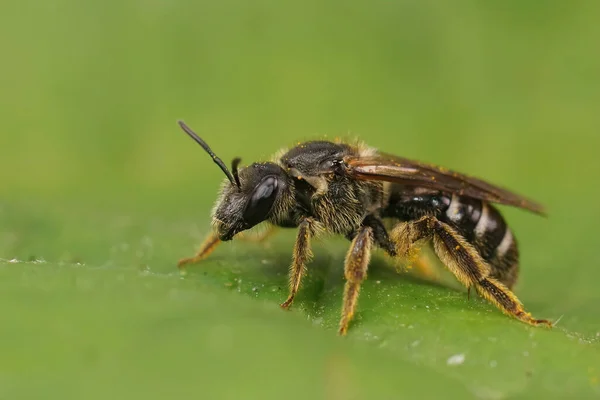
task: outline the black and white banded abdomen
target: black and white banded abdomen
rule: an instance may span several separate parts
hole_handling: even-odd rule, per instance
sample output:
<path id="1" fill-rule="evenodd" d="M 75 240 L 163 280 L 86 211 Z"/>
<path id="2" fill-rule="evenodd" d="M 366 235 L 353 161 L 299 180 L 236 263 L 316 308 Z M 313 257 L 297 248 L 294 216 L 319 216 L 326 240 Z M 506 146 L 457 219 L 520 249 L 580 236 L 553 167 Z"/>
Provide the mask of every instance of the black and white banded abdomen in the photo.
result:
<path id="1" fill-rule="evenodd" d="M 492 267 L 492 276 L 505 284 L 510 288 L 515 284 L 518 273 L 518 247 L 515 237 L 498 210 L 490 204 L 477 199 L 467 198 L 454 195 L 450 197 L 447 209 L 438 215 L 438 219 L 449 224 L 468 240 L 477 249 L 480 254 Z"/>
<path id="2" fill-rule="evenodd" d="M 406 221 L 416 220 L 426 215 L 430 215 L 449 225 L 475 247 L 482 257 L 491 267 L 491 277 L 496 278 L 510 288 L 515 284 L 518 274 L 518 246 L 515 237 L 498 210 L 492 205 L 477 199 L 429 191 L 425 189 L 415 189 L 409 190 L 405 187 L 392 187 L 388 203 L 383 213 L 383 217 L 391 217 Z"/>

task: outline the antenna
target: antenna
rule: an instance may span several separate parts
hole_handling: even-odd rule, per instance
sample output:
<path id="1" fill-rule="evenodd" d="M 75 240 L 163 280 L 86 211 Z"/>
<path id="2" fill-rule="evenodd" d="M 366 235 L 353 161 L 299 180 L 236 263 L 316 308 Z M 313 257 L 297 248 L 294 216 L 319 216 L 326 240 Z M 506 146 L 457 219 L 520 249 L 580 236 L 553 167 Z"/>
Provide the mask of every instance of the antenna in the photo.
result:
<path id="1" fill-rule="evenodd" d="M 210 155 L 213 160 L 220 168 L 225 174 L 231 183 L 239 188 L 241 187 L 237 173 L 237 164 L 239 164 L 239 160 L 237 163 L 232 163 L 232 168 L 235 164 L 234 174 L 233 176 L 224 163 L 211 149 L 206 142 L 202 139 L 186 125 L 183 121 L 179 120 L 178 123 L 183 130 L 194 140 Z"/>
<path id="2" fill-rule="evenodd" d="M 236 183 L 238 187 L 241 187 L 240 180 L 239 181 L 238 167 L 241 161 L 241 158 L 237 157 L 232 160 L 232 173 Z"/>

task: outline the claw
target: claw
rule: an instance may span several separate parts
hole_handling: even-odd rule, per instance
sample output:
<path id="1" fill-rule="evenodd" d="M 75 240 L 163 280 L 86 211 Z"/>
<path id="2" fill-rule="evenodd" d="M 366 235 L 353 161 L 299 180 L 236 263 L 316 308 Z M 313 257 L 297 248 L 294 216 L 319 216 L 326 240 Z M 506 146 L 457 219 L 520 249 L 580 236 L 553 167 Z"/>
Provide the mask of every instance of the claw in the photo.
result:
<path id="1" fill-rule="evenodd" d="M 294 297 L 292 296 L 290 296 L 287 300 L 280 304 L 280 307 L 285 310 L 289 310 L 290 307 L 293 301 Z"/>

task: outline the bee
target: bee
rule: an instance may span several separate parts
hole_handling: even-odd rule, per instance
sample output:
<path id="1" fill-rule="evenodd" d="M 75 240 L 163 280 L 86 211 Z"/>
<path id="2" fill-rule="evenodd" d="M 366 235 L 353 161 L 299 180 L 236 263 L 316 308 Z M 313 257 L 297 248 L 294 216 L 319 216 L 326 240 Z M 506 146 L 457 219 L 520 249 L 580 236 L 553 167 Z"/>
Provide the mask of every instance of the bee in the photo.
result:
<path id="1" fill-rule="evenodd" d="M 341 142 L 309 141 L 282 152 L 272 161 L 253 163 L 240 169 L 240 158 L 233 159 L 230 171 L 205 142 L 180 120 L 180 127 L 209 154 L 226 176 L 212 213 L 212 230 L 195 256 L 180 260 L 178 266 L 182 269 L 207 257 L 219 244 L 263 222 L 273 227 L 297 228 L 297 233 L 289 274 L 289 296 L 280 306 L 287 310 L 292 304 L 312 256 L 311 240 L 324 233 L 344 235 L 351 243 L 344 262 L 345 283 L 339 333 L 345 335 L 356 311 L 361 284 L 366 278 L 373 247 L 378 247 L 392 257 L 414 259 L 421 244 L 432 243 L 435 254 L 447 268 L 470 292 L 471 288 L 506 314 L 530 325 L 553 326 L 549 320 L 533 318 L 511 290 L 517 279 L 519 271 L 519 253 L 515 236 L 493 203 L 518 207 L 545 216 L 544 208 L 535 202 L 481 180 L 448 169 L 387 154 L 362 144 L 353 145 Z"/>

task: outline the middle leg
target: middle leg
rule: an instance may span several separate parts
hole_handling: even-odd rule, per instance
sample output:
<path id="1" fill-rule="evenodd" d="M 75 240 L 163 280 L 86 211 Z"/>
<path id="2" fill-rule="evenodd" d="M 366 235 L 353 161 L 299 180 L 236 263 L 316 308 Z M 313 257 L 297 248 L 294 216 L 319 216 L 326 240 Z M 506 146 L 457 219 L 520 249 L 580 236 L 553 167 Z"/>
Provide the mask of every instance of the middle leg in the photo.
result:
<path id="1" fill-rule="evenodd" d="M 344 292 L 342 315 L 339 326 L 339 335 L 346 335 L 348 327 L 354 315 L 360 289 L 360 285 L 367 275 L 367 270 L 371 254 L 371 249 L 373 242 L 373 231 L 371 227 L 367 226 L 362 226 L 356 235 L 353 240 L 345 261 L 345 274 L 346 282 Z"/>

